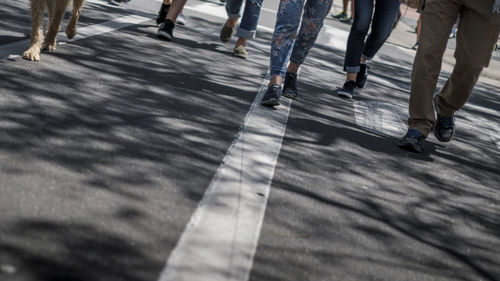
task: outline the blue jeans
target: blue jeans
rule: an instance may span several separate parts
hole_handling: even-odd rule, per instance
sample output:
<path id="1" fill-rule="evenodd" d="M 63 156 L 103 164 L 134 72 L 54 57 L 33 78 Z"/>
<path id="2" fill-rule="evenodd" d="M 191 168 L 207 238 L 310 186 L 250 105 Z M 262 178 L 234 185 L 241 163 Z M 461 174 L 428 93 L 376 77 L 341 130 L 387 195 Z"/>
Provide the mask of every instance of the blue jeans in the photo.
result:
<path id="1" fill-rule="evenodd" d="M 271 46 L 270 69 L 270 75 L 275 76 L 280 75 L 285 77 L 286 71 L 286 66 L 289 56 L 291 62 L 298 64 L 302 64 L 311 48 L 313 47 L 317 37 L 323 25 L 324 20 L 330 11 L 333 0 L 280 0 L 276 23 Z M 298 34 L 297 33 L 300 24 L 300 30 Z M 301 14 L 302 16 L 302 24 L 301 21 Z M 306 2 L 304 7 L 304 1 Z"/>
<path id="2" fill-rule="evenodd" d="M 246 0 L 245 7 L 242 19 L 239 26 L 236 36 L 246 38 L 255 38 L 256 30 L 260 14 L 262 4 L 263 0 Z M 226 10 L 227 14 L 230 19 L 236 19 L 240 17 L 241 8 L 242 6 L 243 0 L 226 0 Z"/>
<path id="3" fill-rule="evenodd" d="M 347 43 L 347 47 L 344 65 L 344 70 L 349 73 L 355 73 L 359 72 L 360 66 L 360 61 L 362 56 L 367 60 L 372 59 L 383 45 L 390 34 L 396 19 L 400 5 L 400 0 L 377 0 L 375 4 L 373 0 L 356 0 L 355 7 L 354 21 L 351 28 Z M 371 23 L 372 28 L 371 32 L 365 42 L 366 37 Z M 375 8 L 375 13 L 372 12 Z"/>

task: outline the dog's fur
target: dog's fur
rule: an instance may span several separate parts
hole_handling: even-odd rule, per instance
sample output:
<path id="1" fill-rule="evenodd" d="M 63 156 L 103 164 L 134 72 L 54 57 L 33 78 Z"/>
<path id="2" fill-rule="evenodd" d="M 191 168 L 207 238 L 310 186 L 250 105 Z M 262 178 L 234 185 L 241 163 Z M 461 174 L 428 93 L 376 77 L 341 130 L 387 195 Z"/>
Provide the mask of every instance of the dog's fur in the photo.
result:
<path id="1" fill-rule="evenodd" d="M 33 61 L 39 61 L 41 49 L 52 51 L 56 50 L 56 37 L 59 30 L 66 9 L 70 1 L 71 0 L 31 0 L 30 3 L 31 8 L 32 24 L 31 40 L 29 49 L 24 52 L 23 58 Z M 66 27 L 65 32 L 68 38 L 70 39 L 74 37 L 76 33 L 76 26 L 85 0 L 73 0 L 73 5 L 71 17 Z M 49 19 L 45 35 L 45 40 L 43 37 L 43 18 L 45 7 L 47 7 Z"/>

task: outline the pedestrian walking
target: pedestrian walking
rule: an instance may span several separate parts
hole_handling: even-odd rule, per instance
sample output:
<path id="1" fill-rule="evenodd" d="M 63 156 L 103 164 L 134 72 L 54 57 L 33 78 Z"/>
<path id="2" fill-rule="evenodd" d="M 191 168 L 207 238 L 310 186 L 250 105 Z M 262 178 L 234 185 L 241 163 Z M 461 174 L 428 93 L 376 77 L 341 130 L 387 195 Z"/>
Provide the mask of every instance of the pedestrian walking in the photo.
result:
<path id="1" fill-rule="evenodd" d="M 403 149 L 415 152 L 422 152 L 424 142 L 430 131 L 434 131 L 434 135 L 440 142 L 449 142 L 453 137 L 455 130 L 455 120 L 454 115 L 466 102 L 484 67 L 488 67 L 493 48 L 500 33 L 500 0 L 486 0 L 482 1 L 472 0 L 426 0 L 425 6 L 422 12 L 422 22 L 420 42 L 416 55 L 413 67 L 411 90 L 410 90 L 408 130 L 405 136 L 400 139 L 398 146 Z M 460 16 L 455 53 L 456 62 L 450 77 L 438 94 L 434 95 L 441 67 L 442 59 L 447 43 L 450 31 L 458 16 Z"/>
<path id="2" fill-rule="evenodd" d="M 169 10 L 172 3 L 172 0 L 163 0 L 161 7 L 158 13 L 158 15 L 156 19 L 156 23 L 159 25 L 165 21 Z M 182 9 L 181 12 L 176 19 L 175 23 L 181 25 L 185 25 L 186 23 L 186 18 L 182 12 Z"/>
<path id="3" fill-rule="evenodd" d="M 156 20 L 157 24 L 160 24 L 157 34 L 158 38 L 164 39 L 170 41 L 174 39 L 173 33 L 174 27 L 175 29 L 175 24 L 179 17 L 181 13 L 186 2 L 186 0 L 163 0 L 163 2 Z"/>
<path id="4" fill-rule="evenodd" d="M 368 72 L 368 61 L 374 57 L 378 51 L 383 45 L 391 32 L 399 11 L 400 4 L 400 0 L 377 0 L 374 4 L 374 0 L 356 0 L 354 21 L 351 28 L 348 38 L 345 58 L 344 63 L 344 71 L 346 71 L 346 81 L 341 89 L 336 93 L 341 96 L 350 99 L 353 97 L 355 88 L 363 88 L 367 82 Z M 371 31 L 368 37 L 366 36 L 370 27 L 371 24 Z"/>
<path id="5" fill-rule="evenodd" d="M 332 12 L 332 17 L 344 23 L 351 24 L 353 24 L 352 23 L 354 16 L 354 0 L 343 0 L 343 8 L 341 12 L 337 14 L 333 14 Z M 347 13 L 347 11 L 349 4 L 349 2 L 351 2 L 350 9 L 351 15 L 350 17 Z"/>
<path id="6" fill-rule="evenodd" d="M 297 98 L 298 94 L 297 83 L 297 74 L 301 64 L 303 63 L 308 53 L 313 46 L 322 27 L 323 23 L 331 8 L 332 0 L 281 0 L 279 6 L 275 27 L 272 39 L 270 57 L 270 74 L 271 76 L 268 88 L 261 102 L 262 105 L 269 106 L 276 106 L 280 104 L 279 100 L 282 94 L 287 97 L 293 99 Z M 283 80 L 285 76 L 283 90 L 281 87 Z M 297 33 L 300 24 L 300 31 Z"/>
<path id="7" fill-rule="evenodd" d="M 237 30 L 236 36 L 238 36 L 232 55 L 246 59 L 248 58 L 248 54 L 246 50 L 246 43 L 247 39 L 254 39 L 256 35 L 256 31 L 263 0 L 246 0 L 245 6 L 241 22 Z M 221 42 L 228 42 L 232 37 L 235 32 L 236 27 L 240 14 L 243 0 L 227 0 L 226 5 L 225 5 L 228 18 L 221 30 L 220 35 Z"/>

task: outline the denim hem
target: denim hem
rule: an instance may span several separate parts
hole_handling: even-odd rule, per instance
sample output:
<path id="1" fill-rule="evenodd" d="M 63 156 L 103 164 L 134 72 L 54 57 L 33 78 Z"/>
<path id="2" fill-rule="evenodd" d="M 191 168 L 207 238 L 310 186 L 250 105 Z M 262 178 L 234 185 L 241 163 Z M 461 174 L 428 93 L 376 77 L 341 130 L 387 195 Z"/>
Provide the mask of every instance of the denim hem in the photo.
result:
<path id="1" fill-rule="evenodd" d="M 359 65 L 357 66 L 346 66 L 344 67 L 344 71 L 346 71 L 348 73 L 358 73 L 360 71 L 360 67 Z"/>
<path id="2" fill-rule="evenodd" d="M 372 59 L 373 59 L 374 56 L 368 56 L 364 54 L 363 53 L 362 58 L 363 58 L 367 61 L 368 61 Z"/>
<path id="3" fill-rule="evenodd" d="M 239 13 L 236 13 L 232 14 L 228 14 L 228 18 L 231 19 L 238 19 L 240 18 L 240 14 Z"/>
<path id="4" fill-rule="evenodd" d="M 285 72 L 280 69 L 281 70 L 275 70 L 271 69 L 270 72 L 270 76 L 280 76 L 285 77 L 286 73 L 286 70 Z"/>
<path id="5" fill-rule="evenodd" d="M 247 30 L 242 28 L 238 28 L 236 35 L 236 37 L 241 38 L 251 39 L 255 39 L 256 35 L 256 30 Z"/>

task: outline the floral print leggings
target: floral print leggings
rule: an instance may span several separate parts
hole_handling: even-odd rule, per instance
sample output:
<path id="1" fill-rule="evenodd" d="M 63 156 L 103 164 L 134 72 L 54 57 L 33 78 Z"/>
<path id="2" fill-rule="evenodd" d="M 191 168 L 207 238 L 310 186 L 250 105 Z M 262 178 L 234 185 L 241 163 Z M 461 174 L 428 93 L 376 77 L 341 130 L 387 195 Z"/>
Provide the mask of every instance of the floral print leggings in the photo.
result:
<path id="1" fill-rule="evenodd" d="M 290 55 L 290 61 L 297 64 L 302 64 L 311 48 L 313 47 L 317 37 L 323 25 L 323 22 L 330 10 L 333 0 L 281 0 L 278 11 L 276 23 L 271 46 L 270 69 L 271 76 L 285 76 L 287 63 Z M 297 33 L 300 24 L 300 31 Z M 302 16 L 302 24 L 301 21 L 301 14 Z"/>

